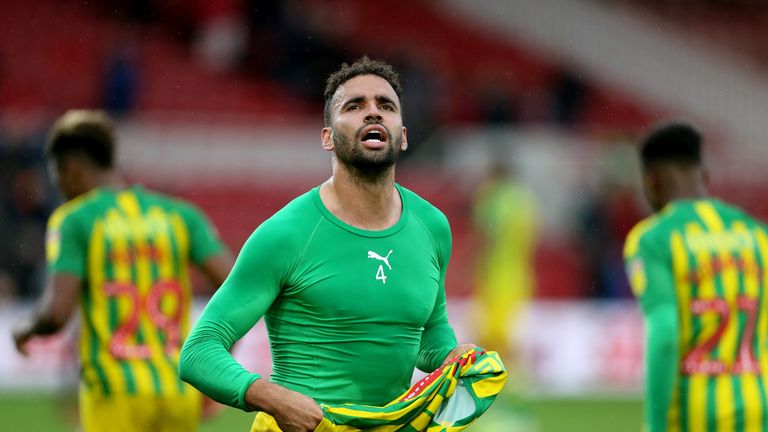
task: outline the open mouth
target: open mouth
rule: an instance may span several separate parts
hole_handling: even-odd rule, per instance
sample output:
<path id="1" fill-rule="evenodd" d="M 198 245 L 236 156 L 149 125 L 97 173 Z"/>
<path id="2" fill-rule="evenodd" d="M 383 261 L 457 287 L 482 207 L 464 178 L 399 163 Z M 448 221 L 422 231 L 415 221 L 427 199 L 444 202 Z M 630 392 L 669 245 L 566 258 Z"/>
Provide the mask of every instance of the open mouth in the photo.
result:
<path id="1" fill-rule="evenodd" d="M 367 127 L 361 131 L 361 141 L 364 143 L 374 144 L 387 142 L 388 136 L 386 130 L 383 126 L 379 125 L 373 125 L 368 127 Z"/>

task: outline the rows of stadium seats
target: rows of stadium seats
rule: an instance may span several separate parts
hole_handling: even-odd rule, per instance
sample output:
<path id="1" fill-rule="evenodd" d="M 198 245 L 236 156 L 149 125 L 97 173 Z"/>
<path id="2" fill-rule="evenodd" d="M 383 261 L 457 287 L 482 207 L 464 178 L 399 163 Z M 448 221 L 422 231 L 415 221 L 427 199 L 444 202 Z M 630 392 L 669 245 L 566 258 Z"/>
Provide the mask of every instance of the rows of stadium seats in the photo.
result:
<path id="1" fill-rule="evenodd" d="M 764 42 L 768 36 L 768 3 L 758 0 L 720 0 L 686 1 L 662 0 L 652 1 L 630 0 L 623 2 L 615 2 L 615 6 L 628 7 L 634 13 L 640 13 L 648 18 L 693 35 L 702 40 L 715 42 L 732 53 L 737 53 L 763 68 L 768 67 L 768 47 Z"/>
<path id="2" fill-rule="evenodd" d="M 116 97 L 112 85 L 134 86 L 132 100 L 137 110 L 176 110 L 242 113 L 307 115 L 315 98 L 297 92 L 293 85 L 265 74 L 278 61 L 279 51 L 273 46 L 260 46 L 256 40 L 250 40 L 251 50 L 242 68 L 223 74 L 212 73 L 195 60 L 189 38 L 174 37 L 178 20 L 162 20 L 170 15 L 157 12 L 156 18 L 137 24 L 122 14 L 110 13 L 112 3 L 117 11 L 127 3 L 115 0 L 95 9 L 91 4 L 44 0 L 37 2 L 17 2 L 9 4 L 0 18 L 0 50 L 4 64 L 0 86 L 0 104 L 7 109 L 30 109 L 44 106 L 53 110 L 74 106 L 101 106 Z M 599 84 L 512 41 L 500 39 L 490 31 L 475 28 L 423 1 L 389 3 L 383 12 L 378 2 L 362 1 L 314 0 L 300 3 L 305 15 L 327 20 L 319 26 L 304 21 L 306 38 L 319 38 L 341 57 L 362 52 L 391 59 L 421 70 L 432 84 L 441 83 L 433 96 L 439 122 L 480 122 L 489 121 L 536 122 L 556 120 L 588 127 L 609 125 L 613 129 L 636 127 L 649 119 L 648 108 L 635 103 L 619 90 Z M 154 10 L 186 12 L 198 3 L 186 8 L 171 0 L 157 0 Z M 335 16 L 343 16 L 345 25 L 335 26 Z M 552 107 L 556 98 L 565 98 L 560 108 Z M 264 33 L 252 28 L 249 34 L 252 39 Z M 244 9 L 250 2 L 232 2 Z M 496 111 L 501 109 L 515 112 L 499 115 Z M 319 95 L 319 87 L 309 92 Z M 110 80 L 123 79 L 118 85 Z M 13 25 L 23 21 L 27 26 Z M 320 74 L 327 70 L 311 70 Z M 115 78 L 110 73 L 122 74 Z"/>
<path id="3" fill-rule="evenodd" d="M 72 106 L 102 106 L 108 92 L 107 73 L 112 55 L 123 54 L 133 61 L 140 80 L 134 108 L 141 115 L 154 111 L 204 111 L 236 114 L 318 116 L 317 100 L 264 71 L 278 59 L 270 56 L 269 47 L 254 42 L 241 68 L 223 73 L 209 70 L 193 57 L 190 36 L 176 37 L 180 18 L 162 20 L 176 13 L 190 14 L 181 1 L 155 0 L 156 17 L 137 24 L 126 14 L 109 15 L 109 7 L 94 10 L 86 4 L 52 0 L 8 4 L 0 18 L 0 51 L 3 61 L 0 83 L 0 106 L 7 110 L 44 108 L 57 113 Z M 501 39 L 489 29 L 474 28 L 456 16 L 426 1 L 392 2 L 383 15 L 379 3 L 371 1 L 311 0 L 300 3 L 306 35 L 319 38 L 343 56 L 361 53 L 388 58 L 426 76 L 427 81 L 436 82 L 437 123 L 529 122 L 559 122 L 558 113 L 551 113 L 552 94 L 561 91 L 565 99 L 578 106 L 576 112 L 565 116 L 561 123 L 580 131 L 623 132 L 651 122 L 651 109 L 636 102 L 617 89 L 593 81 L 555 61 L 507 39 Z M 227 241 L 236 251 L 254 227 L 297 194 L 306 189 L 306 184 L 254 185 L 223 189 L 215 183 L 175 185 L 176 191 L 201 205 L 213 218 Z M 468 192 L 436 178 L 414 178 L 407 184 L 431 200 L 449 216 L 454 231 L 455 251 L 448 289 L 451 294 L 466 294 L 471 287 L 472 256 L 469 218 L 466 207 Z M 584 295 L 578 291 L 586 271 L 578 253 L 563 244 L 551 244 L 541 243 L 536 257 L 539 295 L 549 297 Z M 484 103 L 506 106 L 517 104 L 519 112 L 496 116 Z M 413 75 L 405 74 L 406 85 L 418 82 Z M 264 36 L 264 32 L 254 28 L 249 37 Z M 114 1 L 105 3 L 123 7 L 131 2 Z M 344 17 L 342 25 L 334 26 L 336 15 Z M 323 32 L 311 21 L 320 19 Z M 767 209 L 756 208 L 758 214 L 765 214 Z M 23 21 L 27 26 L 12 25 Z"/>
<path id="4" fill-rule="evenodd" d="M 314 0 L 307 3 L 314 9 L 311 13 L 333 18 L 333 11 L 341 11 L 348 23 L 343 34 L 335 36 L 354 52 L 365 52 L 390 58 L 402 56 L 422 56 L 429 73 L 444 78 L 453 94 L 447 96 L 443 119 L 450 121 L 478 120 L 476 113 L 468 112 L 468 104 L 483 87 L 490 84 L 494 94 L 505 96 L 508 103 L 559 91 L 560 85 L 572 84 L 580 87 L 575 91 L 584 93 L 583 105 L 573 121 L 585 126 L 610 126 L 612 130 L 636 127 L 649 119 L 649 108 L 633 101 L 618 89 L 595 82 L 562 64 L 513 40 L 502 38 L 491 30 L 473 27 L 459 16 L 432 3 L 423 1 L 399 2 L 388 4 L 383 12 L 381 2 L 371 1 L 346 2 L 342 0 Z M 530 121 L 549 121 L 558 119 L 534 113 Z"/>
<path id="5" fill-rule="evenodd" d="M 92 107 L 109 106 L 110 68 L 113 62 L 127 69 L 122 74 L 135 74 L 136 83 L 129 82 L 124 85 L 135 85 L 135 110 L 206 111 L 232 113 L 274 114 L 289 111 L 305 113 L 307 105 L 289 96 L 290 92 L 278 85 L 252 77 L 245 78 L 218 76 L 208 73 L 191 59 L 187 47 L 172 38 L 157 25 L 149 24 L 131 28 L 129 24 L 116 19 L 104 20 L 99 10 L 86 3 L 43 0 L 37 2 L 13 2 L 7 5 L 0 17 L 0 58 L 3 67 L 0 82 L 0 103 L 5 110 L 28 111 L 42 108 L 56 112 L 72 107 Z"/>

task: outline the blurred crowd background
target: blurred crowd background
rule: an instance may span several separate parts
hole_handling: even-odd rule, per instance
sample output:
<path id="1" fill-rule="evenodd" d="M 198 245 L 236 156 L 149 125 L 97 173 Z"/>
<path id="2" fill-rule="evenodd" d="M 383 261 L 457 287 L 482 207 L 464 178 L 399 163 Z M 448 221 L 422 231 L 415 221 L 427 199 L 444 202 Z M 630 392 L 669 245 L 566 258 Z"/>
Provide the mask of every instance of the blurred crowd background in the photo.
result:
<path id="1" fill-rule="evenodd" d="M 768 184 L 762 168 L 768 160 L 768 44 L 768 3 L 757 0 L 416 0 L 397 2 L 334 0 L 110 0 L 94 1 L 42 0 L 31 2 L 2 1 L 0 19 L 0 304 L 25 304 L 39 296 L 44 276 L 44 237 L 46 217 L 61 201 L 46 172 L 41 152 L 50 122 L 69 108 L 103 108 L 117 118 L 122 169 L 131 180 L 192 200 L 209 215 L 235 253 L 258 224 L 300 193 L 330 177 L 330 156 L 319 147 L 324 79 L 343 62 L 351 62 L 365 54 L 390 61 L 401 74 L 410 147 L 398 169 L 398 181 L 433 202 L 448 216 L 453 228 L 454 248 L 447 289 L 450 303 L 482 306 L 488 284 L 493 293 L 506 292 L 502 317 L 511 320 L 528 306 L 536 312 L 520 328 L 553 331 L 552 316 L 568 321 L 560 306 L 597 307 L 600 313 L 575 313 L 580 320 L 601 315 L 616 320 L 616 304 L 629 314 L 634 308 L 622 265 L 621 248 L 627 231 L 650 212 L 641 198 L 634 142 L 656 122 L 679 118 L 691 120 L 704 131 L 715 192 L 766 219 Z M 641 363 L 639 317 L 631 314 L 630 343 L 618 324 L 608 363 L 613 385 L 637 393 Z M 453 319 L 461 320 L 467 334 L 480 330 L 483 314 L 466 305 Z M 529 341 L 529 358 L 541 360 L 539 341 Z M 544 381 L 558 370 L 544 368 Z M 509 323 L 510 339 L 518 325 Z"/>

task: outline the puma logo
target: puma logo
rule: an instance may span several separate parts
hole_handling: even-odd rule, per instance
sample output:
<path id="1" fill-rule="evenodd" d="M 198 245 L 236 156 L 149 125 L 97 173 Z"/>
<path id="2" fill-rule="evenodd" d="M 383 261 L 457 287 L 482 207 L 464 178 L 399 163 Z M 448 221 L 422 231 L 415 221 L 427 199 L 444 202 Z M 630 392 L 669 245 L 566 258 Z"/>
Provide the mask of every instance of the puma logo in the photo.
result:
<path id="1" fill-rule="evenodd" d="M 378 260 L 383 261 L 390 270 L 392 270 L 391 266 L 388 260 L 389 257 L 393 251 L 394 250 L 390 250 L 388 254 L 384 257 L 381 256 L 375 252 L 369 250 L 368 253 L 368 258 L 372 258 Z"/>

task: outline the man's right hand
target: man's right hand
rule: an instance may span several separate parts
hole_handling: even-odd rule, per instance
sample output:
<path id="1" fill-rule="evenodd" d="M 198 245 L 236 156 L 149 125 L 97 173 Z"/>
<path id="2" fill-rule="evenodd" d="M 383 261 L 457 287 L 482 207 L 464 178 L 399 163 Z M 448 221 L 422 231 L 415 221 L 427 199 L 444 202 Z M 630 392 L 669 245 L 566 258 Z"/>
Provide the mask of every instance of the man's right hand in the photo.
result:
<path id="1" fill-rule="evenodd" d="M 15 324 L 12 330 L 12 336 L 16 348 L 19 353 L 24 356 L 29 356 L 28 344 L 34 334 L 33 333 L 34 323 L 30 318 L 25 318 Z"/>
<path id="2" fill-rule="evenodd" d="M 313 399 L 307 396 L 262 379 L 256 379 L 248 389 L 245 398 L 247 404 L 256 409 L 272 415 L 283 432 L 311 432 L 315 430 L 323 418 L 323 411 Z"/>

